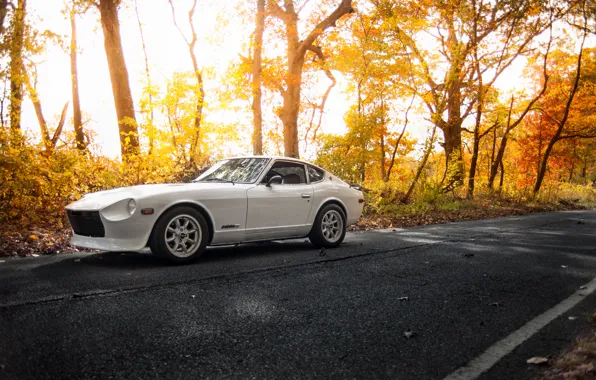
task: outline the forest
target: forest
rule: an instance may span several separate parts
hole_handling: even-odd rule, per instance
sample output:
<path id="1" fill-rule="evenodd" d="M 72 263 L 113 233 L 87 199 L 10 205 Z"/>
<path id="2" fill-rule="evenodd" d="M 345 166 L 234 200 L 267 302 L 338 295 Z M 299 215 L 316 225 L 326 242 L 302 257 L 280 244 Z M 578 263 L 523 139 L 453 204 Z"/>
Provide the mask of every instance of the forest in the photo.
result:
<path id="1" fill-rule="evenodd" d="M 389 227 L 565 207 L 592 207 L 596 198 L 596 2 L 589 0 L 256 0 L 217 2 L 213 0 L 0 0 L 0 245 L 8 244 L 3 253 L 51 252 L 64 246 L 69 231 L 63 207 L 88 192 L 144 183 L 185 182 L 193 179 L 217 160 L 228 156 L 269 154 L 307 159 L 366 190 L 366 209 L 361 228 Z"/>

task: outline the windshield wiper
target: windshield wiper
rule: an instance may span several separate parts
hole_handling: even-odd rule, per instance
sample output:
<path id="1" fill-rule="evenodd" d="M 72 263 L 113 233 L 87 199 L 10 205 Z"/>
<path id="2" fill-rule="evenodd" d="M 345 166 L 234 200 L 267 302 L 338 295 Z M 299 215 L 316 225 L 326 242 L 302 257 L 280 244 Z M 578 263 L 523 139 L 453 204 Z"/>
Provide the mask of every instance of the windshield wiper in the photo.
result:
<path id="1" fill-rule="evenodd" d="M 199 182 L 215 182 L 232 183 L 233 185 L 235 184 L 234 181 L 226 179 L 216 178 L 207 178 L 207 179 L 196 181 Z"/>

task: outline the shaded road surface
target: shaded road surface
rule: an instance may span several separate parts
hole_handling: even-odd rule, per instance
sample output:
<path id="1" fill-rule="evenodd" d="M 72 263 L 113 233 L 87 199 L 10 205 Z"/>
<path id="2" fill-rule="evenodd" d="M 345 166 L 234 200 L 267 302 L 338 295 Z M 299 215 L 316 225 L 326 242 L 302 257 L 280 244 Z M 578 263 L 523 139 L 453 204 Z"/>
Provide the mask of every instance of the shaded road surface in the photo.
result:
<path id="1" fill-rule="evenodd" d="M 65 255 L 20 259 L 5 259 L 0 264 L 0 379 L 91 378 L 189 379 L 200 378 L 340 378 L 442 379 L 526 323 L 561 302 L 596 277 L 596 211 L 574 211 L 393 230 L 350 233 L 341 248 L 321 253 L 303 240 L 211 249 L 198 264 L 179 267 L 165 266 L 150 255 L 110 253 Z M 536 371 L 525 363 L 526 358 L 551 354 L 562 347 L 584 327 L 583 314 L 596 310 L 596 296 L 592 294 L 523 343 L 482 375 L 481 379 L 528 378 Z M 412 331 L 410 339 L 403 334 Z"/>

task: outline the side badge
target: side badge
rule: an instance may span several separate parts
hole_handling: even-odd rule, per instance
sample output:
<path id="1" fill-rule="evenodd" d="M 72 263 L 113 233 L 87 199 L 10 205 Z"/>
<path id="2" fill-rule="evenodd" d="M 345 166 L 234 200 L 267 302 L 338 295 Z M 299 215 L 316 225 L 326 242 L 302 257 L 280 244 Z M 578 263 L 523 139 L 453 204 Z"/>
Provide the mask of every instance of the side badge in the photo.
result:
<path id="1" fill-rule="evenodd" d="M 220 228 L 223 229 L 231 229 L 238 228 L 239 226 L 239 224 L 227 224 L 229 225 L 224 225 Z"/>

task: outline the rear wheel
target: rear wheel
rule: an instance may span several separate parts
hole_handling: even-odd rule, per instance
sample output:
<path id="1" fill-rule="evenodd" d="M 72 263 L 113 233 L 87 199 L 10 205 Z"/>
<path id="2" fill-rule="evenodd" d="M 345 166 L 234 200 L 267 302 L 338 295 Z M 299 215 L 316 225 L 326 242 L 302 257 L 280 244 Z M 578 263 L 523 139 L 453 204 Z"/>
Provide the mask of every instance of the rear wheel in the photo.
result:
<path id="1" fill-rule="evenodd" d="M 149 244 L 152 251 L 155 255 L 162 257 L 173 263 L 182 264 L 194 261 L 200 257 L 204 252 L 207 244 L 209 233 L 207 224 L 202 214 L 193 208 L 185 206 L 181 206 L 172 209 L 163 214 L 155 225 Z"/>
<path id="2" fill-rule="evenodd" d="M 315 219 L 309 238 L 313 245 L 317 247 L 332 248 L 339 246 L 345 238 L 346 230 L 346 217 L 342 209 L 337 204 L 328 204 L 320 210 Z"/>

